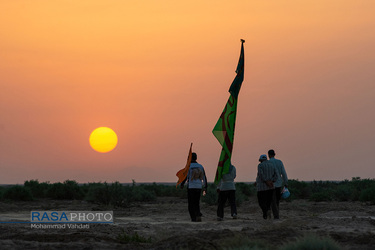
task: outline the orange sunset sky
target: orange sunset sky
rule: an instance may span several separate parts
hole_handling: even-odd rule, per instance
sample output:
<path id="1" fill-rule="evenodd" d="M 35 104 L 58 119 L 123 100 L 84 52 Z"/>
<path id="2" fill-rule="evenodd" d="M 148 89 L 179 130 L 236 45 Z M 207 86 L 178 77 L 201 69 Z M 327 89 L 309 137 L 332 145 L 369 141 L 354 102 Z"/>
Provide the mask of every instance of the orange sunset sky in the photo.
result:
<path id="1" fill-rule="evenodd" d="M 375 1 L 365 0 L 207 1 L 159 1 L 79 0 L 51 1 L 47 0 L 17 1 L 0 0 L 0 184 L 19 183 L 32 179 L 55 182 L 69 179 L 81 182 L 106 181 L 135 182 L 177 182 L 176 172 L 185 166 L 188 150 L 191 142 L 201 164 L 205 167 L 208 181 L 213 182 L 221 147 L 211 132 L 229 97 L 228 89 L 234 77 L 240 51 L 240 38 L 245 39 L 245 77 L 239 97 L 232 163 L 237 167 L 237 181 L 255 181 L 259 155 L 271 148 L 275 149 L 278 158 L 284 162 L 289 178 L 301 180 L 342 180 L 354 177 L 375 178 L 373 153 L 375 149 Z M 98 153 L 90 147 L 89 136 L 94 129 L 103 126 L 111 127 L 118 135 L 118 146 L 110 153 Z"/>

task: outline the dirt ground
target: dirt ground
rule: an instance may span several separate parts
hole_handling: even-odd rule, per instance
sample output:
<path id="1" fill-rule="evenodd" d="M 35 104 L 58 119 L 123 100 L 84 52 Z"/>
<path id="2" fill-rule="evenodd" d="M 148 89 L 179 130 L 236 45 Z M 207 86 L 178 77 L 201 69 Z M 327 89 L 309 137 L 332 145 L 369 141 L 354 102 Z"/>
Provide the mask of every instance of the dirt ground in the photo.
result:
<path id="1" fill-rule="evenodd" d="M 30 224 L 14 223 L 0 223 L 0 249 L 168 249 L 223 249 L 232 241 L 254 240 L 275 249 L 287 242 L 291 242 L 307 234 L 314 234 L 320 236 L 328 236 L 333 239 L 344 249 L 375 249 L 375 206 L 358 202 L 311 202 L 303 200 L 288 202 L 283 201 L 280 205 L 280 220 L 264 220 L 255 198 L 243 203 L 238 209 L 238 220 L 233 220 L 230 216 L 230 208 L 226 206 L 224 221 L 216 221 L 216 206 L 211 206 L 201 203 L 202 222 L 190 222 L 185 199 L 169 197 L 162 197 L 153 202 L 143 203 L 136 203 L 127 208 L 115 209 L 81 201 L 63 201 L 49 200 L 26 202 L 0 203 L 0 222 L 9 221 L 15 222 L 30 221 L 30 212 L 50 210 L 61 211 L 114 211 L 114 224 L 90 224 L 89 228 L 79 229 L 41 229 L 31 228 Z M 136 232 L 143 239 L 147 239 L 151 242 L 124 242 L 118 237 L 124 234 L 134 236 Z"/>

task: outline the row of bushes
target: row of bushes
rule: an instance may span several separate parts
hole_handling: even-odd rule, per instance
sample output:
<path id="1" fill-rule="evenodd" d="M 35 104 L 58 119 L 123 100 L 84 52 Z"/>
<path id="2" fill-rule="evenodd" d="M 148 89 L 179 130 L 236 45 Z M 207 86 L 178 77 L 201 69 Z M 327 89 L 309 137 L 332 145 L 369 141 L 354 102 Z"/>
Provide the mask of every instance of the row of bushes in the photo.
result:
<path id="1" fill-rule="evenodd" d="M 358 177 L 354 177 L 351 181 L 347 180 L 338 182 L 334 181 L 318 181 L 306 182 L 295 180 L 289 180 L 288 184 L 288 188 L 291 194 L 287 201 L 291 201 L 297 199 L 306 199 L 317 202 L 328 201 L 358 201 L 375 203 L 375 179 L 361 179 Z M 252 184 L 240 183 L 236 183 L 236 202 L 238 206 L 244 201 L 248 200 L 248 198 L 256 194 L 256 189 Z M 217 194 L 215 191 L 216 187 L 213 183 L 208 186 L 208 192 L 206 196 L 201 199 L 209 205 L 217 204 Z"/>
<path id="2" fill-rule="evenodd" d="M 375 205 L 375 179 L 361 179 L 358 177 L 354 177 L 351 181 L 347 180 L 338 182 L 328 181 L 301 182 L 297 180 L 290 180 L 288 184 L 291 192 L 290 200 L 297 199 L 307 199 L 318 202 L 325 201 L 357 201 L 370 202 Z"/>
<path id="3" fill-rule="evenodd" d="M 91 202 L 107 205 L 120 206 L 127 206 L 136 201 L 152 201 L 159 197 L 174 197 L 187 198 L 186 188 L 183 190 L 172 185 L 158 184 L 142 184 L 138 185 L 134 182 L 130 185 L 123 185 L 118 182 L 110 183 L 91 183 L 80 185 L 75 181 L 69 179 L 62 183 L 54 183 L 44 182 L 40 183 L 36 180 L 25 181 L 24 185 L 18 185 L 0 189 L 0 200 L 14 200 L 29 201 L 42 198 L 64 200 L 85 200 Z M 256 192 L 252 185 L 243 183 L 236 183 L 236 195 L 237 205 L 239 205 L 249 197 L 255 194 Z M 216 186 L 212 183 L 208 185 L 207 195 L 202 197 L 202 201 L 210 205 L 217 204 L 217 198 Z"/>
<path id="4" fill-rule="evenodd" d="M 165 196 L 187 198 L 186 190 L 182 190 L 173 185 L 159 184 L 143 184 L 137 185 L 134 180 L 131 185 L 123 185 L 118 182 L 110 183 L 91 183 L 80 185 L 75 181 L 71 180 L 67 180 L 62 183 L 39 182 L 38 180 L 25 181 L 24 185 L 18 185 L 7 187 L 0 187 L 0 200 L 17 200 L 28 201 L 41 198 L 54 199 L 81 200 L 85 200 L 106 205 L 121 206 L 127 206 L 133 202 L 138 201 L 152 201 L 159 197 Z M 325 181 L 320 181 L 306 182 L 295 180 L 289 180 L 289 189 L 292 195 L 287 199 L 290 201 L 296 199 L 308 199 L 312 201 L 361 201 L 375 203 L 375 180 L 367 179 L 353 178 L 351 181 L 347 180 L 339 182 Z M 236 202 L 239 205 L 250 197 L 256 195 L 256 189 L 252 184 L 242 183 L 236 183 Z M 202 201 L 210 205 L 217 205 L 217 197 L 216 186 L 213 184 L 209 184 L 206 196 L 202 197 Z"/>
<path id="5" fill-rule="evenodd" d="M 84 200 L 95 203 L 117 206 L 127 206 L 133 202 L 138 201 L 152 201 L 156 199 L 156 197 L 169 196 L 187 198 L 186 191 L 180 189 L 176 189 L 175 186 L 158 184 L 143 184 L 137 185 L 134 180 L 131 185 L 123 185 L 118 182 L 116 182 L 109 184 L 105 182 L 91 183 L 81 185 L 73 180 L 67 180 L 62 183 L 60 182 L 55 183 L 43 182 L 41 183 L 37 180 L 31 180 L 29 181 L 25 181 L 24 185 L 17 185 L 6 187 L 0 187 L 0 200 L 5 201 L 10 200 L 25 201 L 29 201 L 37 199 L 77 200 Z"/>

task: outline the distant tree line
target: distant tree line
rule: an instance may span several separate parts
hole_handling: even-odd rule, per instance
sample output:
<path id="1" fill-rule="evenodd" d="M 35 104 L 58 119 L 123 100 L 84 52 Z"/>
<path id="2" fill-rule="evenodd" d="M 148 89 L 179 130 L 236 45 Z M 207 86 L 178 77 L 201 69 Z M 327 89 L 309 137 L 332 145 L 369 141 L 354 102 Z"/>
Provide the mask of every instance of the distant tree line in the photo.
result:
<path id="1" fill-rule="evenodd" d="M 75 180 L 67 180 L 63 182 L 52 183 L 35 180 L 25 181 L 24 185 L 16 185 L 5 187 L 0 187 L 0 201 L 4 202 L 19 201 L 29 201 L 41 199 L 74 200 L 84 200 L 89 202 L 118 207 L 125 207 L 134 202 L 144 202 L 153 201 L 158 197 L 174 197 L 187 198 L 187 191 L 173 185 L 163 184 L 136 184 L 134 180 L 132 184 L 122 184 L 118 182 L 110 183 L 102 182 L 88 183 L 80 185 Z M 341 181 L 317 181 L 307 182 L 295 180 L 289 180 L 288 187 L 291 193 L 287 201 L 299 199 L 305 199 L 316 202 L 329 201 L 355 201 L 368 202 L 375 205 L 375 179 L 361 179 L 355 176 L 351 181 L 347 180 Z M 256 189 L 252 183 L 236 183 L 236 201 L 238 205 L 256 195 Z M 207 195 L 202 197 L 202 201 L 210 205 L 217 205 L 217 197 L 216 186 L 212 183 L 208 185 Z"/>

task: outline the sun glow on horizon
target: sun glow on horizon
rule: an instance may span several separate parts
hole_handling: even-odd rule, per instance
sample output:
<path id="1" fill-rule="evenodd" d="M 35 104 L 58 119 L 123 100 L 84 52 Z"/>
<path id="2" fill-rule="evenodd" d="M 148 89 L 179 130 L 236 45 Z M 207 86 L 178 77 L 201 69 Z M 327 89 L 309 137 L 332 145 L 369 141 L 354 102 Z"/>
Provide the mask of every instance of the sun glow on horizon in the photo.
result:
<path id="1" fill-rule="evenodd" d="M 91 147 L 96 151 L 102 153 L 106 153 L 111 151 L 116 147 L 118 140 L 116 133 L 111 129 L 107 127 L 99 127 L 94 130 L 91 134 L 89 140 Z"/>

